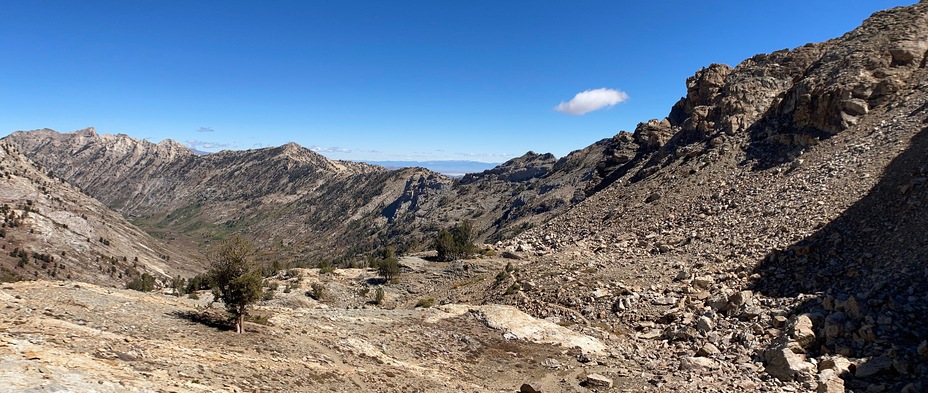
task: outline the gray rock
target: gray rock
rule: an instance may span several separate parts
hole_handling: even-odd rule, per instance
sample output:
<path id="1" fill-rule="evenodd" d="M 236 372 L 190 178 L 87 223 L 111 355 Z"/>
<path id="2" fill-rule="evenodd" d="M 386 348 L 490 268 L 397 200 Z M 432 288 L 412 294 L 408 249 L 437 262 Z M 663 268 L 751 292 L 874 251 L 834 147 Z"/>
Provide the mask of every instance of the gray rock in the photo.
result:
<path id="1" fill-rule="evenodd" d="M 586 380 L 587 385 L 590 386 L 602 387 L 611 388 L 613 385 L 613 380 L 607 377 L 600 374 L 594 374 L 596 373 L 587 375 Z"/>
<path id="2" fill-rule="evenodd" d="M 893 366 L 893 360 L 884 356 L 878 356 L 870 359 L 858 366 L 855 373 L 855 378 L 867 378 L 882 373 L 890 371 Z"/>
<path id="3" fill-rule="evenodd" d="M 815 370 L 815 366 L 806 360 L 805 355 L 797 354 L 792 351 L 787 345 L 779 345 L 774 348 L 767 350 L 764 354 L 767 364 L 764 371 L 782 381 L 795 381 L 793 380 L 808 381 L 813 379 L 813 374 Z"/>
<path id="4" fill-rule="evenodd" d="M 715 328 L 715 324 L 710 317 L 702 316 L 697 319 L 697 330 L 701 333 L 705 334 L 711 331 Z"/>
<path id="5" fill-rule="evenodd" d="M 519 391 L 521 393 L 542 393 L 543 391 L 541 385 L 537 382 L 530 383 L 532 384 L 526 383 L 522 384 Z"/>
<path id="6" fill-rule="evenodd" d="M 816 393 L 842 393 L 846 392 L 843 379 L 839 377 L 833 369 L 825 369 L 818 374 L 817 379 Z"/>
<path id="7" fill-rule="evenodd" d="M 701 357 L 706 357 L 716 355 L 722 352 L 714 344 L 710 343 L 706 343 L 696 352 L 696 356 Z"/>
<path id="8" fill-rule="evenodd" d="M 802 314 L 795 318 L 791 326 L 790 335 L 801 348 L 809 348 L 814 343 L 816 338 L 812 320 L 809 314 Z"/>
<path id="9" fill-rule="evenodd" d="M 753 292 L 749 290 L 744 290 L 746 291 L 741 291 L 734 294 L 729 298 L 729 303 L 736 307 L 740 307 L 740 306 L 749 304 L 753 297 Z"/>

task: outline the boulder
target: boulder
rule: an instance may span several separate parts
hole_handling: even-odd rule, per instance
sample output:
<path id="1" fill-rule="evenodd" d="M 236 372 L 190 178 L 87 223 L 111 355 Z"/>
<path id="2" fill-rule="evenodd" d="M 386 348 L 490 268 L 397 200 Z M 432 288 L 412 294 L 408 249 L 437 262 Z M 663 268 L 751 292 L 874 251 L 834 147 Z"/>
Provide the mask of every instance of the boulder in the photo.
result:
<path id="1" fill-rule="evenodd" d="M 867 378 L 882 373 L 890 371 L 893 366 L 893 360 L 885 356 L 878 356 L 870 359 L 859 365 L 856 370 L 855 375 L 856 378 Z"/>
<path id="2" fill-rule="evenodd" d="M 690 370 L 703 369 L 714 370 L 720 368 L 720 366 L 718 362 L 712 359 L 704 357 L 685 357 L 681 359 L 681 368 L 685 370 Z"/>
<path id="3" fill-rule="evenodd" d="M 706 357 L 719 354 L 722 352 L 714 344 L 710 343 L 707 343 L 701 347 L 696 353 L 696 357 Z"/>
<path id="4" fill-rule="evenodd" d="M 613 380 L 607 377 L 600 374 L 594 374 L 596 373 L 587 375 L 586 380 L 586 384 L 589 386 L 611 388 L 613 385 Z"/>
<path id="5" fill-rule="evenodd" d="M 532 384 L 526 383 L 522 384 L 519 391 L 521 393 L 541 393 L 543 392 L 542 388 L 540 384 L 536 382 L 530 383 Z"/>
<path id="6" fill-rule="evenodd" d="M 801 348 L 805 349 L 810 347 L 814 343 L 816 338 L 812 320 L 809 314 L 803 314 L 796 317 L 791 325 L 790 336 Z"/>
<path id="7" fill-rule="evenodd" d="M 782 381 L 792 381 L 797 380 L 804 381 L 808 381 L 812 379 L 814 374 L 815 366 L 811 363 L 807 361 L 805 355 L 795 353 L 786 345 L 779 345 L 766 351 L 764 355 L 767 364 L 764 371 Z"/>
<path id="8" fill-rule="evenodd" d="M 715 323 L 708 316 L 702 316 L 697 319 L 697 330 L 701 333 L 705 334 L 711 331 L 715 328 Z"/>
<path id="9" fill-rule="evenodd" d="M 818 374 L 817 379 L 816 393 L 844 393 L 845 391 L 844 380 L 837 375 L 833 369 L 825 369 Z"/>

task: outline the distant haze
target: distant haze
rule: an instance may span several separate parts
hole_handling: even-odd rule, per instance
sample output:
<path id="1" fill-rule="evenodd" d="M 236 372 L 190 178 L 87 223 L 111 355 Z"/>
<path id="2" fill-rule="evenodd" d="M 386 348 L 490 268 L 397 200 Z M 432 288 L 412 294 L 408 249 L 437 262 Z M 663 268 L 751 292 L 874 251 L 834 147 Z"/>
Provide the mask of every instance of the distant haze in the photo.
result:
<path id="1" fill-rule="evenodd" d="M 501 163 L 489 163 L 473 161 L 459 160 L 439 160 L 437 161 L 362 161 L 370 164 L 382 166 L 388 169 L 396 169 L 412 167 L 421 167 L 452 177 L 460 177 L 468 173 L 478 173 L 498 166 Z"/>

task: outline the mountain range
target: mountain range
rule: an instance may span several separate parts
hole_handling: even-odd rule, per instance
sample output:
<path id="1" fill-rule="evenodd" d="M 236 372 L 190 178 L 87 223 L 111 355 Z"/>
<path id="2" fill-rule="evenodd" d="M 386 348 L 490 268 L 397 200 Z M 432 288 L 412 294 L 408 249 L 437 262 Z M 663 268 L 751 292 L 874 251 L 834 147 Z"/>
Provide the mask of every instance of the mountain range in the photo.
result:
<path id="1" fill-rule="evenodd" d="M 435 232 L 469 219 L 487 246 L 505 253 L 516 266 L 449 284 L 446 271 L 406 289 L 406 294 L 432 293 L 439 304 L 503 304 L 601 339 L 615 349 L 606 356 L 570 355 L 579 367 L 605 367 L 614 379 L 663 391 L 924 391 L 928 386 L 928 327 L 921 318 L 928 312 L 928 220 L 923 219 L 928 200 L 928 1 L 878 12 L 853 31 L 829 41 L 753 56 L 734 67 L 712 63 L 686 80 L 686 93 L 663 119 L 653 119 L 561 158 L 532 152 L 483 171 L 453 178 L 422 168 L 388 169 L 378 165 L 331 160 L 297 145 L 199 155 L 170 140 L 156 144 L 124 135 L 99 135 L 92 128 L 63 134 L 52 130 L 20 131 L 3 138 L 2 201 L 13 209 L 7 215 L 3 246 L 54 257 L 68 266 L 51 275 L 38 261 L 17 269 L 17 257 L 0 257 L 5 275 L 57 278 L 63 270 L 98 283 L 120 284 L 99 258 L 132 277 L 145 270 L 166 276 L 201 270 L 200 250 L 232 234 L 242 234 L 258 245 L 262 260 L 307 264 L 329 259 L 349 267 L 390 243 L 406 254 L 427 249 Z"/>

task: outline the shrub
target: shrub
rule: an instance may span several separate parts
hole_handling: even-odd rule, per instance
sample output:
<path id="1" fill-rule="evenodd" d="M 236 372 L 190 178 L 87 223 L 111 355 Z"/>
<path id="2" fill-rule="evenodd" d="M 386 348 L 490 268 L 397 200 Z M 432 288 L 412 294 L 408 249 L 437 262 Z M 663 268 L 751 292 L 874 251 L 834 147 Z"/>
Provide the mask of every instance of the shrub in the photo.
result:
<path id="1" fill-rule="evenodd" d="M 145 292 L 149 292 L 154 290 L 155 285 L 155 281 L 154 277 L 147 273 L 143 273 L 141 276 L 134 279 L 126 283 L 126 288 L 138 291 Z"/>
<path id="2" fill-rule="evenodd" d="M 248 315 L 247 318 L 248 321 L 254 323 L 267 326 L 268 325 L 270 325 L 269 318 L 269 316 L 265 315 Z"/>
<path id="3" fill-rule="evenodd" d="M 472 257 L 477 251 L 477 247 L 473 244 L 476 238 L 472 223 L 469 221 L 465 220 L 448 230 L 442 230 L 436 235 L 433 245 L 438 254 L 439 261 L 452 261 L 458 259 L 464 259 Z"/>
<path id="4" fill-rule="evenodd" d="M 319 272 L 321 274 L 328 274 L 333 273 L 336 269 L 336 267 L 332 262 L 328 261 L 323 261 L 318 264 Z"/>
<path id="5" fill-rule="evenodd" d="M 429 308 L 433 306 L 435 302 L 434 298 L 429 297 L 427 298 L 423 298 L 419 300 L 416 304 L 415 308 Z"/>
<path id="6" fill-rule="evenodd" d="M 379 275 L 383 277 L 387 281 L 391 282 L 395 281 L 397 277 L 400 273 L 400 267 L 397 258 L 393 257 L 388 259 L 381 260 L 378 264 L 378 271 Z"/>
<path id="7" fill-rule="evenodd" d="M 383 288 L 382 287 L 378 287 L 375 291 L 374 298 L 374 303 L 379 305 L 383 304 L 383 303 L 385 296 L 385 292 Z"/>

